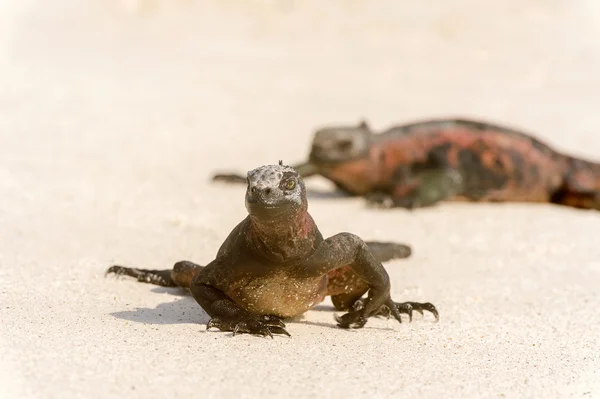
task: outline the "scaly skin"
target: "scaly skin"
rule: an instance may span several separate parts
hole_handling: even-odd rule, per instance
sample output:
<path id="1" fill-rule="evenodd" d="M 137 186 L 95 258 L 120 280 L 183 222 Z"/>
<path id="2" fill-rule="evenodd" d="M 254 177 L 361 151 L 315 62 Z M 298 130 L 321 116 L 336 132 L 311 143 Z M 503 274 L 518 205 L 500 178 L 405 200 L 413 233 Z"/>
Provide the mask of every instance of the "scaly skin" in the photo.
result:
<path id="1" fill-rule="evenodd" d="M 391 127 L 380 134 L 374 134 L 365 121 L 356 126 L 338 126 L 322 128 L 315 133 L 308 161 L 295 166 L 303 177 L 322 175 L 348 194 L 366 197 L 370 203 L 383 207 L 396 207 L 413 208 L 433 205 L 441 201 L 474 201 L 551 203 L 586 209 L 600 209 L 600 164 L 562 154 L 531 135 L 498 125 L 466 119 L 436 119 Z M 242 176 L 217 174 L 212 180 L 240 182 L 246 181 Z"/>
<path id="2" fill-rule="evenodd" d="M 324 239 L 309 213 L 304 182 L 296 171 L 280 164 L 264 166 L 248 172 L 247 178 L 246 205 L 249 215 L 234 228 L 219 249 L 215 259 L 206 266 L 200 266 L 188 261 L 177 262 L 172 270 L 144 270 L 114 265 L 106 272 L 136 277 L 138 281 L 167 286 L 177 286 L 188 288 L 196 300 L 211 318 L 207 325 L 225 331 L 263 335 L 288 334 L 283 320 L 300 315 L 324 300 L 325 296 L 331 296 L 336 309 L 349 312 L 336 319 L 341 328 L 362 328 L 371 316 L 392 316 L 401 323 L 401 313 L 408 314 L 412 321 L 412 311 L 430 311 L 438 320 L 438 312 L 433 304 L 412 302 L 396 303 L 391 300 L 389 276 L 382 265 L 382 261 L 410 256 L 410 248 L 403 244 L 376 242 L 367 243 L 352 233 L 340 233 Z"/>

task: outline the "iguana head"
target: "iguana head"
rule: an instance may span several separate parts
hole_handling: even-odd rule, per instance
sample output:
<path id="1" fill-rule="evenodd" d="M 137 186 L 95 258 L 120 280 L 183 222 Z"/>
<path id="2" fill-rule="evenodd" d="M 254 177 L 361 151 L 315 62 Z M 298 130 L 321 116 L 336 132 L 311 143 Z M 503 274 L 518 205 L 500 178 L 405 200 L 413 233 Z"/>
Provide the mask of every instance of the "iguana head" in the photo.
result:
<path id="1" fill-rule="evenodd" d="M 371 139 L 372 133 L 366 121 L 361 121 L 358 125 L 352 126 L 332 126 L 320 128 L 315 132 L 309 157 L 309 162 L 317 166 L 335 164 L 368 156 L 371 143 Z"/>
<path id="2" fill-rule="evenodd" d="M 247 189 L 245 199 L 246 208 L 252 217 L 260 219 L 270 220 L 293 215 L 307 210 L 307 206 L 306 191 L 304 183 L 295 169 L 285 165 L 280 161 L 278 165 L 265 165 L 252 170 L 247 173 Z"/>

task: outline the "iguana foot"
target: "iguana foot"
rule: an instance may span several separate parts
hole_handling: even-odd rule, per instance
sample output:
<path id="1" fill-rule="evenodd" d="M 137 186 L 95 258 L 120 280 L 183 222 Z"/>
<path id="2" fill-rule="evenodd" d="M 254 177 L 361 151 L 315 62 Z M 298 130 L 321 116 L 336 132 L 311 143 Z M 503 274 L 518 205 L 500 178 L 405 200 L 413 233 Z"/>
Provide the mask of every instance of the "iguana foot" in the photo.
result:
<path id="1" fill-rule="evenodd" d="M 211 318 L 207 324 L 207 330 L 214 327 L 222 331 L 232 331 L 234 336 L 239 333 L 246 333 L 265 336 L 269 336 L 273 339 L 273 334 L 281 334 L 290 337 L 292 336 L 285 330 L 285 324 L 280 317 L 266 315 L 268 316 L 251 316 L 239 321 L 230 320 L 226 320 L 219 318 Z"/>
<path id="2" fill-rule="evenodd" d="M 124 275 L 136 278 L 140 282 L 163 286 L 170 287 L 174 287 L 178 285 L 173 280 L 171 276 L 171 270 L 151 270 L 132 268 L 115 265 L 106 270 L 105 276 L 106 275 L 113 273 L 117 275 Z"/>
<path id="3" fill-rule="evenodd" d="M 341 316 L 335 315 L 334 318 L 337 322 L 339 327 L 347 329 L 348 328 L 361 328 L 367 323 L 367 318 L 359 311 L 354 312 L 350 312 L 345 314 Z"/>
<path id="4" fill-rule="evenodd" d="M 400 312 L 392 299 L 388 297 L 384 304 L 374 311 L 366 309 L 370 307 L 367 302 L 371 298 L 362 298 L 356 301 L 351 311 L 341 316 L 333 316 L 338 323 L 338 326 L 342 328 L 361 328 L 366 324 L 368 317 L 379 316 L 382 308 L 388 308 L 388 313 L 386 314 L 393 316 L 398 322 L 402 323 Z"/>
<path id="5" fill-rule="evenodd" d="M 433 314 L 436 321 L 439 321 L 439 314 L 435 306 L 428 302 L 424 303 L 412 302 L 405 302 L 401 303 L 394 303 L 398 311 L 403 314 L 407 314 L 409 317 L 409 321 L 412 321 L 412 316 L 413 310 L 423 315 L 423 311 L 427 311 Z M 380 309 L 382 316 L 390 317 L 389 310 L 387 306 L 383 309 Z"/>
<path id="6" fill-rule="evenodd" d="M 397 207 L 396 202 L 391 195 L 385 193 L 377 192 L 373 192 L 375 193 L 366 194 L 364 198 L 365 198 L 368 207 L 372 208 L 383 209 L 388 209 L 392 208 Z M 409 205 L 405 207 L 410 209 Z"/>
<path id="7" fill-rule="evenodd" d="M 418 193 L 414 193 L 401 197 L 395 197 L 392 195 L 384 193 L 373 193 L 365 196 L 365 199 L 367 203 L 367 207 L 377 209 L 382 209 L 401 208 L 409 210 L 413 210 L 419 208 L 431 207 L 439 201 L 425 201 Z"/>
<path id="8" fill-rule="evenodd" d="M 412 321 L 412 313 L 415 311 L 423 315 L 423 311 L 427 311 L 433 314 L 436 320 L 439 321 L 439 314 L 435 306 L 428 302 L 424 303 L 412 302 L 405 302 L 401 303 L 391 302 L 394 304 L 397 311 L 402 314 L 407 314 L 409 317 L 409 321 Z M 381 316 L 389 318 L 393 315 L 387 304 L 380 307 L 372 316 Z M 360 298 L 352 305 L 352 311 L 360 311 L 364 306 L 365 298 Z"/>
<path id="9" fill-rule="evenodd" d="M 401 208 L 409 210 L 425 207 L 432 206 L 434 203 L 424 203 L 417 194 L 400 197 L 395 197 L 390 194 L 377 192 L 375 193 L 365 195 L 365 199 L 367 203 L 367 207 L 377 209 L 382 209 Z"/>

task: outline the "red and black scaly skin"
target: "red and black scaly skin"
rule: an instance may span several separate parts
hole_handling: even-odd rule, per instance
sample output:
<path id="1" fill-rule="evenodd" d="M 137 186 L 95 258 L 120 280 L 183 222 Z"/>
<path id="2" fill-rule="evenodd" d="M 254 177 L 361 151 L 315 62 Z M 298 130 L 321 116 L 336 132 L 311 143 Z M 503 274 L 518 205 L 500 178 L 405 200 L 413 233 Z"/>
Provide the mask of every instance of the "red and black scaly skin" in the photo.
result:
<path id="1" fill-rule="evenodd" d="M 412 311 L 430 311 L 438 320 L 438 312 L 433 304 L 412 302 L 396 303 L 391 300 L 389 277 L 381 262 L 395 258 L 403 258 L 410 255 L 410 248 L 403 244 L 380 242 L 366 242 L 352 233 L 340 233 L 325 239 L 308 212 L 304 182 L 295 170 L 280 164 L 260 167 L 249 172 L 247 178 L 246 205 L 249 215 L 236 226 L 220 247 L 214 260 L 204 267 L 187 261 L 178 262 L 172 270 L 146 270 L 116 266 L 109 268 L 107 272 L 135 277 L 140 281 L 165 286 L 177 286 L 188 288 L 195 299 L 211 318 L 206 329 L 213 327 L 226 331 L 264 335 L 282 334 L 289 335 L 282 320 L 300 315 L 330 296 L 336 309 L 349 312 L 336 319 L 341 328 L 362 328 L 371 316 L 392 316 L 401 323 L 401 313 L 408 314 L 412 320 Z"/>
<path id="2" fill-rule="evenodd" d="M 355 126 L 338 126 L 322 128 L 315 133 L 308 162 L 295 166 L 302 176 L 320 175 L 330 180 L 348 194 L 366 197 L 371 203 L 391 207 L 413 208 L 431 205 L 443 200 L 456 201 L 531 202 L 560 204 L 579 208 L 600 209 L 600 164 L 562 154 L 531 135 L 500 125 L 464 119 L 436 119 L 395 126 L 375 135 L 364 121 Z M 238 175 L 217 175 L 212 179 L 224 181 L 242 181 Z"/>

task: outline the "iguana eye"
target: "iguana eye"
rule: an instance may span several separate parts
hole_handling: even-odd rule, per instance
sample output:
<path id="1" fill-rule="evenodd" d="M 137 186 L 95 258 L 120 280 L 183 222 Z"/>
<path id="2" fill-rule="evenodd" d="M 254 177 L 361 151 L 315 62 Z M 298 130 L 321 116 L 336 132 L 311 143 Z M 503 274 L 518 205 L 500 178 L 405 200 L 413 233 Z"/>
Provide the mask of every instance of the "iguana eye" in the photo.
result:
<path id="1" fill-rule="evenodd" d="M 284 186 L 286 190 L 291 190 L 295 188 L 296 184 L 295 180 L 288 180 L 285 184 Z"/>

